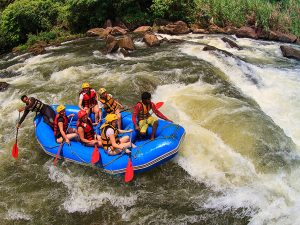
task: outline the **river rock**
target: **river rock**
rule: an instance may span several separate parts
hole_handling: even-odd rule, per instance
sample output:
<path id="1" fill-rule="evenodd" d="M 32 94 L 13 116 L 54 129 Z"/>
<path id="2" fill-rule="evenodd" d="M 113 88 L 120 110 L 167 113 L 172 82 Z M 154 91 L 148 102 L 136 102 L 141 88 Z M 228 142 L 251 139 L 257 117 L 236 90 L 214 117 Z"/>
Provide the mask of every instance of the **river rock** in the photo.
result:
<path id="1" fill-rule="evenodd" d="M 119 48 L 122 48 L 126 50 L 134 50 L 135 48 L 134 43 L 131 37 L 127 35 L 123 36 L 120 40 L 119 38 L 118 43 Z"/>
<path id="2" fill-rule="evenodd" d="M 229 52 L 219 49 L 213 46 L 207 45 L 203 48 L 203 51 L 217 51 L 221 52 L 227 56 L 233 56 L 233 54 Z"/>
<path id="3" fill-rule="evenodd" d="M 144 33 L 148 31 L 152 31 L 152 27 L 150 26 L 141 26 L 139 27 L 132 32 L 135 33 Z"/>
<path id="4" fill-rule="evenodd" d="M 160 26 L 158 30 L 158 32 L 168 34 L 174 35 L 187 34 L 191 32 L 190 28 L 189 28 L 185 22 L 181 21 L 178 21 L 174 23 L 169 23 L 168 25 L 164 26 Z"/>
<path id="5" fill-rule="evenodd" d="M 120 27 L 116 26 L 114 27 L 113 27 L 110 33 L 112 35 L 123 35 L 127 34 L 127 31 L 124 29 Z"/>
<path id="6" fill-rule="evenodd" d="M 298 37 L 292 34 L 285 34 L 279 31 L 270 31 L 269 35 L 269 39 L 275 41 L 285 42 L 288 43 L 292 43 L 296 42 L 297 38 Z"/>
<path id="7" fill-rule="evenodd" d="M 119 49 L 118 40 L 116 40 L 116 38 L 114 36 L 110 35 L 108 35 L 106 39 L 106 54 L 115 52 Z"/>
<path id="8" fill-rule="evenodd" d="M 112 30 L 112 27 L 106 27 L 108 28 L 103 29 L 105 28 L 95 28 L 91 29 L 86 32 L 87 34 L 87 36 L 99 36 L 101 38 L 105 38 L 109 35 Z"/>
<path id="9" fill-rule="evenodd" d="M 240 28 L 236 31 L 236 36 L 240 38 L 251 38 L 256 39 L 258 38 L 257 34 L 253 28 L 244 26 Z"/>
<path id="10" fill-rule="evenodd" d="M 159 46 L 160 45 L 160 41 L 154 33 L 150 32 L 146 32 L 144 35 L 143 40 L 147 45 L 151 47 L 155 46 Z"/>
<path id="11" fill-rule="evenodd" d="M 226 37 L 222 37 L 221 40 L 229 44 L 231 46 L 229 47 L 236 48 L 239 50 L 241 50 L 243 49 L 239 46 L 233 41 Z"/>
<path id="12" fill-rule="evenodd" d="M 9 85 L 8 83 L 4 82 L 0 82 L 0 92 L 2 92 L 8 89 Z"/>
<path id="13" fill-rule="evenodd" d="M 300 50 L 294 48 L 290 46 L 285 45 L 281 45 L 283 46 L 280 46 L 280 48 L 284 57 L 291 58 L 295 59 L 300 61 Z"/>

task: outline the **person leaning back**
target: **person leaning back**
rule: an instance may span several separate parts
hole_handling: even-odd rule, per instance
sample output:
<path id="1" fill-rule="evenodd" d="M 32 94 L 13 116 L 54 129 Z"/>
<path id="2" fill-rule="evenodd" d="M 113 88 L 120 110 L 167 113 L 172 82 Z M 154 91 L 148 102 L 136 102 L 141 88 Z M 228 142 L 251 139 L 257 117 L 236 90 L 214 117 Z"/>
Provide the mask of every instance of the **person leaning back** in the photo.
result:
<path id="1" fill-rule="evenodd" d="M 19 128 L 26 117 L 30 111 L 32 112 L 41 113 L 43 116 L 45 123 L 47 124 L 53 129 L 54 124 L 55 112 L 50 106 L 33 97 L 29 97 L 25 95 L 24 94 L 21 98 L 21 100 L 27 105 L 18 109 L 19 112 L 25 111 L 24 112 L 20 120 L 17 125 L 17 128 Z"/>

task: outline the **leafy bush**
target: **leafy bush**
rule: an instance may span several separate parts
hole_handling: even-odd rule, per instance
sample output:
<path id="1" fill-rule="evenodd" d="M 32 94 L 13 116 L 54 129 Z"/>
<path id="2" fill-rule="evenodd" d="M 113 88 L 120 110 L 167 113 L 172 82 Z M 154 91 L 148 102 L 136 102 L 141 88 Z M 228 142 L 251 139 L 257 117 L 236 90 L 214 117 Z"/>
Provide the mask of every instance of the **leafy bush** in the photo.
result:
<path id="1" fill-rule="evenodd" d="M 107 13 L 111 10 L 109 7 L 111 3 L 109 0 L 102 1 L 96 0 L 66 0 L 66 5 L 64 9 L 64 13 L 66 13 L 65 18 L 71 30 L 75 32 L 84 32 L 88 29 L 93 27 L 102 26 L 107 17 Z M 64 16 L 60 16 L 61 19 Z"/>
<path id="2" fill-rule="evenodd" d="M 54 0 L 20 0 L 11 4 L 3 11 L 1 19 L 1 30 L 6 34 L 8 38 L 14 45 L 25 42 L 27 38 L 27 34 L 31 33 L 36 34 L 43 31 L 47 31 L 51 29 L 56 23 L 56 19 L 58 14 L 58 10 L 59 4 Z"/>
<path id="3" fill-rule="evenodd" d="M 193 0 L 153 0 L 153 5 L 152 3 L 151 9 L 153 13 L 155 18 L 159 18 L 168 19 L 174 21 L 179 20 L 183 20 L 187 22 L 191 22 L 193 19 L 194 10 L 195 6 L 195 1 Z"/>

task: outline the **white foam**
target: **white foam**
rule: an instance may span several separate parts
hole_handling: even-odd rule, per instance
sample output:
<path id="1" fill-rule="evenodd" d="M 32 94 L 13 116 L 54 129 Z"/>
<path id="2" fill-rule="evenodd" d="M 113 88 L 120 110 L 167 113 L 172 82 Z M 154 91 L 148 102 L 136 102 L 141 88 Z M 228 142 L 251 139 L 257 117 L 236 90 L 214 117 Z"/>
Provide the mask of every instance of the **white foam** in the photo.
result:
<path id="1" fill-rule="evenodd" d="M 24 220 L 28 221 L 32 219 L 33 218 L 29 215 L 25 213 L 23 209 L 10 209 L 10 211 L 9 209 L 5 218 L 7 220 Z"/>
<path id="2" fill-rule="evenodd" d="M 66 174 L 61 171 L 52 165 L 48 166 L 50 172 L 49 175 L 50 179 L 56 182 L 63 183 L 68 190 L 68 196 L 62 205 L 64 209 L 71 213 L 76 212 L 81 212 L 83 213 L 90 212 L 100 207 L 108 202 L 114 206 L 121 209 L 120 214 L 123 214 L 122 210 L 125 206 L 128 207 L 134 205 L 137 199 L 137 195 L 122 196 L 118 194 L 112 189 L 109 191 L 101 191 L 101 188 L 93 184 L 93 178 L 85 176 L 73 176 L 70 174 Z"/>

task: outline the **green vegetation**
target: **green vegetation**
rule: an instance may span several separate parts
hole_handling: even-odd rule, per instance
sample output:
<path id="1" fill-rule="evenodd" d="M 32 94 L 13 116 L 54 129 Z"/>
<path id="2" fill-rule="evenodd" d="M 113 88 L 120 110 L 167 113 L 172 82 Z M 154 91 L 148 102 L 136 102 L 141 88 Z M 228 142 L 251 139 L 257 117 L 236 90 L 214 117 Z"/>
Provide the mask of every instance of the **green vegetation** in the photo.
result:
<path id="1" fill-rule="evenodd" d="M 209 22 L 213 22 L 221 27 L 251 25 L 266 30 L 277 30 L 287 33 L 292 33 L 300 37 L 300 0 L 113 0 L 115 1 L 107 0 L 0 0 L 0 54 L 8 50 L 15 46 L 22 44 L 23 49 L 37 42 L 42 41 L 49 43 L 70 38 L 70 36 L 86 32 L 89 28 L 96 27 L 102 27 L 107 19 L 114 21 L 123 21 L 131 30 L 141 25 L 152 25 L 155 19 L 164 19 L 172 21 L 181 20 L 190 23 L 198 23 L 205 27 Z"/>

